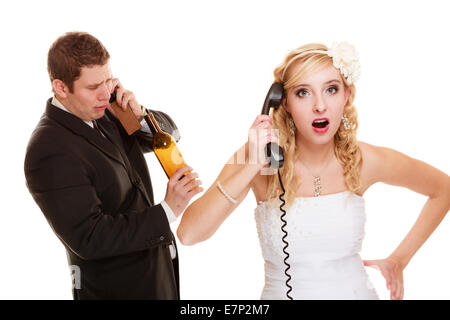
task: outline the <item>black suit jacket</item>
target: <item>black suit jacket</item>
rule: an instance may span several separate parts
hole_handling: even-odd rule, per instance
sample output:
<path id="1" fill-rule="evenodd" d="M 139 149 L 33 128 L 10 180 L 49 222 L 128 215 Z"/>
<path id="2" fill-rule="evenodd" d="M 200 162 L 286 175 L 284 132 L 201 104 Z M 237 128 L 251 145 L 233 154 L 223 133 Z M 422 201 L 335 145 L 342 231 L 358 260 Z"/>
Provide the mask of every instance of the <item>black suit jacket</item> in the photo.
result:
<path id="1" fill-rule="evenodd" d="M 168 246 L 175 241 L 164 210 L 160 204 L 155 206 L 149 172 L 143 153 L 152 151 L 152 135 L 139 131 L 129 136 L 114 116 L 107 111 L 104 117 L 96 121 L 106 138 L 101 135 L 77 117 L 52 105 L 50 98 L 47 102 L 46 110 L 31 137 L 26 154 L 24 167 L 27 184 L 30 192 L 57 236 L 66 248 L 69 265 L 78 267 L 81 274 L 74 274 L 76 280 L 79 275 L 81 288 L 75 283 L 73 291 L 74 299 L 179 299 L 178 258 L 172 260 Z M 156 112 L 159 118 L 172 119 L 162 112 Z"/>

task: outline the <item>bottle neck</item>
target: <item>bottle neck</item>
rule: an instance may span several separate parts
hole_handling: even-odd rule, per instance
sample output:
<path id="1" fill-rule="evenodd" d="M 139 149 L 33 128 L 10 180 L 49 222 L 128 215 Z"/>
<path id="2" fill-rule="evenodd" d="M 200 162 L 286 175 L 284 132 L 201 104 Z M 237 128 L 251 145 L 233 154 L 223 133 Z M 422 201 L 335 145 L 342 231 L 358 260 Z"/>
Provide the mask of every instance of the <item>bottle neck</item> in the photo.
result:
<path id="1" fill-rule="evenodd" d="M 163 133 L 156 121 L 156 120 L 151 113 L 152 112 L 147 112 L 144 118 L 147 123 L 149 127 L 151 132 L 154 134 L 159 133 Z"/>

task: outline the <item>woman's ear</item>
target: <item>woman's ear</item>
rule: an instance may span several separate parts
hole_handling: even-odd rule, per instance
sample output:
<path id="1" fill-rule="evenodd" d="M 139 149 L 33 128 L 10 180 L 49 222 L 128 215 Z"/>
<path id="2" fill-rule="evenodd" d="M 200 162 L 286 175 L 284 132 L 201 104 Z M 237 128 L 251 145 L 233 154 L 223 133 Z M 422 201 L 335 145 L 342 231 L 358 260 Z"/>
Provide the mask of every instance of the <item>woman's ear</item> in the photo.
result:
<path id="1" fill-rule="evenodd" d="M 286 112 L 290 113 L 287 103 L 287 97 L 285 96 L 282 98 L 281 105 L 283 107 Z"/>
<path id="2" fill-rule="evenodd" d="M 67 95 L 69 91 L 68 88 L 63 81 L 59 79 L 56 79 L 52 81 L 53 88 L 56 95 L 62 98 L 67 98 Z"/>
<path id="3" fill-rule="evenodd" d="M 346 87 L 345 92 L 345 101 L 344 106 L 346 106 L 348 102 L 349 96 L 350 98 L 351 90 L 352 90 L 351 87 Z"/>

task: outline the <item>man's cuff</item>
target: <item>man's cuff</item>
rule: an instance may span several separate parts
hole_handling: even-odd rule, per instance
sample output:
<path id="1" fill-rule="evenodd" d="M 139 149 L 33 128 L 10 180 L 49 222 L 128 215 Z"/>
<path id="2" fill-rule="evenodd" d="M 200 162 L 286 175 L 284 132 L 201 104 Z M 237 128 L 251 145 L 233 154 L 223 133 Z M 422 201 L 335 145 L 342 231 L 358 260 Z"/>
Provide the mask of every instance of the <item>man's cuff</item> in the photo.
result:
<path id="1" fill-rule="evenodd" d="M 170 223 L 175 222 L 177 218 L 168 204 L 167 204 L 164 199 L 161 203 L 161 205 L 163 208 L 166 214 L 167 218 L 169 222 Z"/>
<path id="2" fill-rule="evenodd" d="M 146 121 L 145 120 L 144 118 L 140 123 L 141 124 L 141 128 L 140 130 L 147 133 L 151 133 L 150 129 Z"/>

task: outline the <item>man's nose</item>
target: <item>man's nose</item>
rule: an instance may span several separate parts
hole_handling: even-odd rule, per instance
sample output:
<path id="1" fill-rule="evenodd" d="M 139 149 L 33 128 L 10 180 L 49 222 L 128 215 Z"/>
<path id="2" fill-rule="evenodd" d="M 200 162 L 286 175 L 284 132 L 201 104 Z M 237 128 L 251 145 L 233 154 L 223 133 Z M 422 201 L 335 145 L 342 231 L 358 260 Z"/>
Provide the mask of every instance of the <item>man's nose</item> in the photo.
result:
<path id="1" fill-rule="evenodd" d="M 110 96 L 110 91 L 107 85 L 105 84 L 101 86 L 98 97 L 99 100 L 109 100 Z"/>

